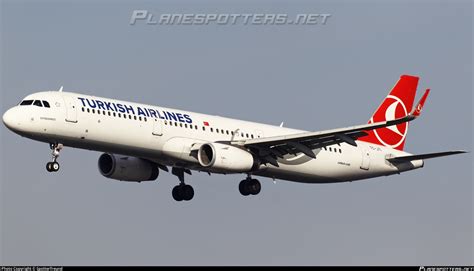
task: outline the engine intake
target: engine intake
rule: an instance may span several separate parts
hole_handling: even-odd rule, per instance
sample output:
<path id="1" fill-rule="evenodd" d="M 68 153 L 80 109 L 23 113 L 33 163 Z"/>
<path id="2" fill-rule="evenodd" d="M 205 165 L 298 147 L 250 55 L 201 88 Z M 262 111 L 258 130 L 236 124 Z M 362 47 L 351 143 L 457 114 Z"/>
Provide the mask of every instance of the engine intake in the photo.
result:
<path id="1" fill-rule="evenodd" d="M 248 172 L 257 169 L 261 163 L 249 152 L 240 148 L 220 143 L 205 143 L 198 149 L 198 160 L 201 166 L 212 169 L 219 172 L 236 172 L 234 173 Z"/>
<path id="2" fill-rule="evenodd" d="M 159 174 L 158 167 L 153 163 L 149 161 L 139 158 L 106 153 L 104 153 L 99 157 L 98 164 L 99 170 L 101 174 L 105 177 L 118 180 L 125 181 L 133 182 L 150 181 L 156 180 Z"/>

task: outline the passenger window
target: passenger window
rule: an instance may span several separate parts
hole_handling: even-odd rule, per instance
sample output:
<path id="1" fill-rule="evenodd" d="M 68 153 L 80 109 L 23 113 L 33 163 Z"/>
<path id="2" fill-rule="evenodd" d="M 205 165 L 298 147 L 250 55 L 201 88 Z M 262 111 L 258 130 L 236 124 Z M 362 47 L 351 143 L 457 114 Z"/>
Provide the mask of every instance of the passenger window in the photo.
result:
<path id="1" fill-rule="evenodd" d="M 213 132 L 213 128 L 210 128 L 210 131 Z"/>
<path id="2" fill-rule="evenodd" d="M 95 113 L 95 109 L 92 109 L 92 113 Z"/>
<path id="3" fill-rule="evenodd" d="M 25 100 L 20 103 L 21 106 L 28 105 L 32 105 L 33 104 L 33 100 Z"/>
<path id="4" fill-rule="evenodd" d="M 134 120 L 137 120 L 137 118 L 138 117 L 134 116 Z"/>
<path id="5" fill-rule="evenodd" d="M 142 121 L 142 119 L 140 115 L 139 117 L 139 121 Z"/>
<path id="6" fill-rule="evenodd" d="M 332 148 L 330 147 L 329 146 L 329 151 L 333 152 L 332 151 Z"/>
<path id="7" fill-rule="evenodd" d="M 116 113 L 114 111 L 113 113 L 113 117 L 116 117 Z"/>
<path id="8" fill-rule="evenodd" d="M 33 104 L 34 105 L 39 107 L 43 107 L 41 101 L 39 100 L 35 100 Z"/>
<path id="9" fill-rule="evenodd" d="M 109 110 L 108 112 L 108 116 L 111 116 L 111 112 Z"/>
<path id="10" fill-rule="evenodd" d="M 85 112 L 85 110 L 83 106 L 82 108 L 82 112 Z"/>
<path id="11" fill-rule="evenodd" d="M 106 112 L 104 111 L 102 111 L 103 115 L 106 115 Z"/>
<path id="12" fill-rule="evenodd" d="M 229 130 L 226 130 L 226 134 L 229 135 Z"/>
<path id="13" fill-rule="evenodd" d="M 147 120 L 147 118 L 145 116 L 144 119 L 145 123 Z"/>
<path id="14" fill-rule="evenodd" d="M 128 115 L 130 120 L 132 119 L 132 116 L 130 115 Z"/>
<path id="15" fill-rule="evenodd" d="M 121 113 L 118 113 L 118 117 L 122 118 L 121 117 Z"/>
<path id="16" fill-rule="evenodd" d="M 249 134 L 247 132 L 246 137 L 249 138 Z"/>
<path id="17" fill-rule="evenodd" d="M 205 131 L 205 127 L 203 125 L 202 130 Z"/>
<path id="18" fill-rule="evenodd" d="M 88 108 L 87 107 L 87 112 L 90 113 L 90 109 Z"/>
<path id="19" fill-rule="evenodd" d="M 339 149 L 339 153 L 342 153 L 342 149 Z"/>
<path id="20" fill-rule="evenodd" d="M 252 133 L 251 136 L 252 140 L 254 137 L 254 135 Z"/>
<path id="21" fill-rule="evenodd" d="M 184 124 L 184 127 L 187 128 L 187 124 Z"/>
<path id="22" fill-rule="evenodd" d="M 46 101 L 43 100 L 42 103 L 43 101 L 43 106 L 47 108 L 50 108 L 50 104 Z"/>
<path id="23" fill-rule="evenodd" d="M 195 124 L 195 129 L 198 130 L 198 126 L 196 125 Z"/>

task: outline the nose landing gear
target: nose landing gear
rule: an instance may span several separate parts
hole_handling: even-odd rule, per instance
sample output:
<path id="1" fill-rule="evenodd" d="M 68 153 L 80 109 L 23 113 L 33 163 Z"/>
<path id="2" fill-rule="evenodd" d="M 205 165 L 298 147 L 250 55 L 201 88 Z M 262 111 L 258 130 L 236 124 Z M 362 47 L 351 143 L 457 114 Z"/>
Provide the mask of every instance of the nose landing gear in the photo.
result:
<path id="1" fill-rule="evenodd" d="M 60 166 L 58 162 L 57 163 L 57 159 L 59 156 L 60 151 L 63 147 L 63 145 L 62 144 L 54 143 L 50 143 L 50 148 L 52 151 L 51 156 L 52 154 L 52 162 L 48 162 L 46 165 L 46 170 L 49 172 L 57 172 L 60 168 Z"/>

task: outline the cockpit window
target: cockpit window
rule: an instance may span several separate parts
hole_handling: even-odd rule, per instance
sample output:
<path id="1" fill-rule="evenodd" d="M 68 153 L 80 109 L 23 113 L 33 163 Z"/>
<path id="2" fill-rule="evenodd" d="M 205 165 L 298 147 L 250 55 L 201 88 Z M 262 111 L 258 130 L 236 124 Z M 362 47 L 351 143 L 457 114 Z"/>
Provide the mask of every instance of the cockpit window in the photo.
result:
<path id="1" fill-rule="evenodd" d="M 42 102 L 43 102 L 44 107 L 49 108 L 50 108 L 50 104 L 46 101 L 43 100 Z"/>
<path id="2" fill-rule="evenodd" d="M 33 104 L 33 105 L 41 107 L 43 106 L 40 100 L 35 100 Z"/>
<path id="3" fill-rule="evenodd" d="M 33 100 L 25 100 L 20 103 L 21 106 L 28 105 L 32 105 L 33 104 Z"/>

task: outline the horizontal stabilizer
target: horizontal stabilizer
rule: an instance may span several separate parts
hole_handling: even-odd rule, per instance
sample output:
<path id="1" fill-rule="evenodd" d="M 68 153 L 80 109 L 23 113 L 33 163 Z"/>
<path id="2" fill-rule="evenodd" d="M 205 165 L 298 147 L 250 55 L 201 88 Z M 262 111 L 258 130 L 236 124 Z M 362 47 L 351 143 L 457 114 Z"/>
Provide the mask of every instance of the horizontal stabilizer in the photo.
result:
<path id="1" fill-rule="evenodd" d="M 457 154 L 466 153 L 466 151 L 458 150 L 460 151 L 452 151 L 433 153 L 415 155 L 403 156 L 386 159 L 390 162 L 396 162 L 394 163 L 401 162 L 405 162 L 415 160 L 426 159 L 439 157 Z"/>

